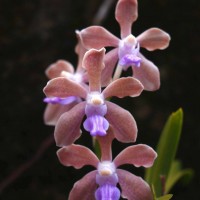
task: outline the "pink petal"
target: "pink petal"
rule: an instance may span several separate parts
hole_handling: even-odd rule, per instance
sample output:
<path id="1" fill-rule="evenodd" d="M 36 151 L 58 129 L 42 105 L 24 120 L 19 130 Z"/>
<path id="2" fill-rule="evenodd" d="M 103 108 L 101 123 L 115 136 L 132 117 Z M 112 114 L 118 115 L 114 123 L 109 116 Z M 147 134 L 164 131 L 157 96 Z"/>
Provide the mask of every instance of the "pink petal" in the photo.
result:
<path id="1" fill-rule="evenodd" d="M 105 54 L 105 49 L 103 48 L 99 50 L 93 49 L 91 49 L 85 53 L 82 64 L 83 66 L 87 71 L 89 82 L 90 91 L 97 91 L 101 92 L 101 74 L 102 70 L 104 67 L 103 59 Z"/>
<path id="2" fill-rule="evenodd" d="M 130 146 L 125 149 L 115 158 L 113 162 L 115 163 L 116 167 L 117 167 L 124 164 L 131 164 L 137 167 L 143 166 L 144 167 L 150 167 L 152 166 L 154 161 L 157 156 L 157 154 L 152 148 L 148 146 L 143 144 L 138 144 L 140 145 L 136 145 Z"/>
<path id="3" fill-rule="evenodd" d="M 82 63 L 83 57 L 86 51 L 87 51 L 85 47 L 83 46 L 80 34 L 80 31 L 76 31 L 76 33 L 75 31 L 78 42 L 75 48 L 75 52 L 77 53 L 78 57 L 78 64 L 76 70 L 76 72 L 81 73 L 83 73 L 85 71 L 82 66 Z"/>
<path id="4" fill-rule="evenodd" d="M 56 145 L 61 147 L 64 146 L 71 145 L 74 141 L 80 137 L 81 131 L 80 133 L 80 128 L 83 117 L 85 113 L 85 102 L 82 102 L 78 104 L 69 111 L 63 114 L 59 119 L 56 125 L 54 134 L 56 143 Z"/>
<path id="5" fill-rule="evenodd" d="M 107 53 L 106 54 L 104 58 L 104 61 L 105 67 L 102 71 L 101 77 L 101 81 L 102 87 L 104 87 L 108 85 L 112 80 L 112 75 L 115 67 L 118 60 L 118 48 L 115 48 L 113 49 Z"/>
<path id="6" fill-rule="evenodd" d="M 105 47 L 111 46 L 112 47 L 117 47 L 119 42 L 119 39 L 111 33 L 101 26 L 91 26 L 87 28 L 86 28 L 81 31 L 80 30 L 80 35 L 82 39 L 84 46 L 89 49 L 92 48 L 99 49 Z"/>
<path id="7" fill-rule="evenodd" d="M 154 64 L 154 63 L 148 60 L 143 56 L 140 53 L 139 57 L 142 58 L 141 64 L 140 67 L 132 67 L 133 71 L 133 77 L 137 79 L 143 84 L 144 88 L 144 90 L 151 91 L 153 91 L 159 89 L 160 85 L 160 74 L 158 69 Z"/>
<path id="8" fill-rule="evenodd" d="M 156 28 L 150 28 L 138 36 L 137 39 L 141 47 L 143 47 L 150 51 L 152 51 L 158 49 L 163 49 L 167 48 L 169 44 L 170 38 L 169 34 L 160 29 Z"/>
<path id="9" fill-rule="evenodd" d="M 96 179 L 96 175 L 97 171 L 96 170 L 87 174 L 80 180 L 75 183 L 69 195 L 69 200 L 95 200 L 95 191 L 97 187 L 97 185 L 95 181 Z"/>
<path id="10" fill-rule="evenodd" d="M 105 98 L 115 96 L 121 98 L 128 96 L 135 97 L 140 95 L 143 89 L 143 85 L 138 80 L 133 78 L 134 77 L 122 77 L 124 78 L 120 78 L 114 81 L 105 88 L 103 92 Z"/>
<path id="11" fill-rule="evenodd" d="M 107 132 L 106 136 L 100 137 L 102 136 L 98 136 L 97 139 L 99 143 L 101 151 L 101 160 L 104 161 L 102 160 L 106 161 L 104 160 L 112 161 L 112 149 L 111 151 L 112 142 L 114 138 L 112 127 L 109 127 L 108 131 Z"/>
<path id="12" fill-rule="evenodd" d="M 63 113 L 68 111 L 74 106 L 78 103 L 77 102 L 73 102 L 67 105 L 53 104 L 48 104 L 46 107 L 44 114 L 44 121 L 46 125 L 51 125 L 55 126 L 59 118 Z"/>
<path id="13" fill-rule="evenodd" d="M 137 126 L 135 121 L 133 117 L 128 111 L 113 103 L 108 101 L 106 101 L 107 107 L 108 108 L 107 113 L 105 116 L 105 117 L 109 122 L 113 129 L 114 134 L 117 140 L 118 140 L 125 143 L 128 142 L 135 142 L 137 135 Z"/>
<path id="14" fill-rule="evenodd" d="M 72 144 L 72 145 L 65 147 L 62 148 L 57 151 L 57 155 L 59 159 L 60 162 L 65 166 L 72 166 L 77 169 L 79 169 L 86 165 L 90 165 L 95 167 L 96 168 L 98 164 L 99 161 L 96 155 L 88 148 L 84 146 Z"/>
<path id="15" fill-rule="evenodd" d="M 115 13 L 115 17 L 119 24 L 120 24 L 121 32 L 121 37 L 122 39 L 131 34 L 131 27 L 133 22 L 136 21 L 136 20 L 138 16 L 137 4 L 137 0 L 119 0 L 116 7 Z"/>
<path id="16" fill-rule="evenodd" d="M 45 73 L 49 79 L 52 79 L 57 77 L 61 77 L 61 72 L 63 71 L 68 72 L 73 74 L 74 72 L 74 68 L 71 63 L 67 62 L 69 61 L 62 60 L 58 60 L 57 62 L 52 64 L 46 69 Z"/>
<path id="17" fill-rule="evenodd" d="M 122 193 L 121 194 L 122 197 L 129 200 L 153 200 L 153 196 L 150 188 L 148 184 L 140 177 L 134 175 L 127 171 L 119 169 L 117 169 L 117 173 L 119 180 L 119 184 L 121 188 Z"/>
<path id="18" fill-rule="evenodd" d="M 57 77 L 59 78 L 55 78 L 49 81 L 43 90 L 46 95 L 46 96 L 51 97 L 57 97 L 64 98 L 70 96 L 76 96 L 84 98 L 86 98 L 87 92 L 85 88 L 81 85 L 77 83 L 76 82 L 66 78 L 62 77 Z"/>

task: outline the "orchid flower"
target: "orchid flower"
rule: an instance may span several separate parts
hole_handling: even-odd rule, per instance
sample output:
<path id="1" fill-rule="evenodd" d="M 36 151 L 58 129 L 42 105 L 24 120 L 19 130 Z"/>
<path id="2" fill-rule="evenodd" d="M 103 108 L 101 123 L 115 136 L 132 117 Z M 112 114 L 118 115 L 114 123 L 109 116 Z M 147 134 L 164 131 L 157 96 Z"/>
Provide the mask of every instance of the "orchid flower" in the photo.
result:
<path id="1" fill-rule="evenodd" d="M 75 48 L 75 52 L 77 53 L 78 57 L 78 64 L 76 70 L 74 70 L 74 68 L 70 62 L 63 60 L 59 60 L 48 67 L 45 72 L 47 77 L 51 80 L 52 79 L 59 77 L 63 77 L 65 78 L 81 84 L 85 87 L 87 87 L 86 83 L 87 81 L 87 75 L 82 67 L 82 61 L 84 54 L 86 51 L 81 42 L 80 36 L 78 31 L 76 31 L 76 35 L 78 40 L 78 42 Z M 68 111 L 78 103 L 81 101 L 81 98 L 74 96 L 63 97 L 61 98 L 56 96 L 52 96 L 50 97 L 46 97 L 43 101 L 47 103 L 47 106 L 44 113 L 44 120 L 45 124 L 55 126 L 59 118 L 64 112 Z"/>
<path id="2" fill-rule="evenodd" d="M 119 200 L 120 196 L 129 200 L 153 200 L 153 196 L 151 190 L 149 186 L 142 178 L 135 175 L 125 170 L 117 168 L 124 164 L 130 164 L 136 167 L 142 166 L 147 168 L 152 166 L 154 161 L 157 156 L 156 152 L 150 147 L 146 145 L 142 144 L 134 145 L 130 146 L 125 149 L 112 160 L 111 147 L 113 137 L 111 133 L 105 137 L 97 137 L 100 144 L 102 156 L 100 161 L 97 157 L 91 150 L 86 147 L 79 145 L 72 144 L 71 146 L 63 147 L 57 151 L 57 154 L 60 162 L 65 166 L 72 166 L 77 169 L 81 168 L 86 165 L 90 165 L 96 168 L 96 170 L 90 172 L 82 178 L 82 179 L 75 183 L 69 195 L 69 200 L 94 200 L 92 199 L 101 200 L 107 199 L 112 200 Z M 119 189 L 116 184 L 119 184 L 121 191 Z"/>
<path id="3" fill-rule="evenodd" d="M 62 115 L 59 119 L 55 127 L 55 138 L 57 146 L 63 146 L 72 144 L 76 139 L 80 137 L 80 128 L 84 115 L 87 117 L 83 124 L 85 129 L 93 136 L 104 136 L 110 125 L 114 130 L 116 139 L 122 142 L 134 142 L 137 135 L 137 128 L 135 120 L 129 112 L 117 105 L 106 100 L 106 98 L 114 96 L 121 98 L 127 96 L 136 97 L 142 92 L 143 88 L 142 84 L 137 80 L 132 77 L 122 78 L 116 80 L 111 83 L 101 92 L 101 73 L 104 66 L 103 60 L 105 53 L 105 49 L 103 48 L 99 50 L 92 49 L 86 52 L 83 59 L 82 66 L 86 69 L 89 82 L 89 89 L 88 89 L 77 83 L 68 79 L 61 77 L 55 78 L 49 81 L 44 89 L 44 93 L 48 96 L 55 96 L 60 98 L 72 96 L 76 96 L 85 100 L 79 103 L 70 110 Z"/>
<path id="4" fill-rule="evenodd" d="M 156 90 L 160 87 L 160 76 L 158 68 L 150 61 L 143 56 L 140 52 L 140 46 L 150 51 L 158 49 L 164 49 L 168 47 L 170 39 L 170 37 L 167 33 L 160 29 L 156 28 L 151 28 L 143 32 L 143 33 L 136 37 L 131 33 L 132 24 L 135 22 L 138 16 L 137 0 L 119 0 L 116 7 L 115 13 L 115 17 L 120 26 L 121 34 L 121 38 L 118 38 L 101 26 L 93 26 L 83 29 L 80 33 L 81 38 L 85 47 L 89 49 L 92 48 L 99 49 L 103 47 L 115 47 L 110 53 L 111 60 L 113 64 L 108 68 L 105 69 L 106 72 L 111 78 L 115 65 L 118 59 L 118 66 L 125 70 L 130 66 L 132 66 L 133 73 L 133 77 L 139 80 L 143 85 L 145 90 L 151 91 Z"/>

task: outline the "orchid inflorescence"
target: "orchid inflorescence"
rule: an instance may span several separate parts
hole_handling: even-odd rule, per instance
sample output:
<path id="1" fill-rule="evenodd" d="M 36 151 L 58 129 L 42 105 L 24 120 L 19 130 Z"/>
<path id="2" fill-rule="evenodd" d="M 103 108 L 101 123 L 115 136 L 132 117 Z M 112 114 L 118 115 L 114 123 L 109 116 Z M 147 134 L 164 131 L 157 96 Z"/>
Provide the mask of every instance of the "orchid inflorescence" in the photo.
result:
<path id="1" fill-rule="evenodd" d="M 137 126 L 134 118 L 129 112 L 116 104 L 110 101 L 111 97 L 123 98 L 128 96 L 133 97 L 139 96 L 143 90 L 152 91 L 157 90 L 160 85 L 160 75 L 157 67 L 140 53 L 140 48 L 145 48 L 150 51 L 158 49 L 165 49 L 168 45 L 171 37 L 165 32 L 157 28 L 151 28 L 136 37 L 131 32 L 133 22 L 137 19 L 137 0 L 118 0 L 115 12 L 115 17 L 120 26 L 121 34 L 121 38 L 117 37 L 101 26 L 92 26 L 76 32 L 78 43 L 75 49 L 78 56 L 78 63 L 76 69 L 68 61 L 60 60 L 48 67 L 46 71 L 46 76 L 50 79 L 44 89 L 44 93 L 48 96 L 43 100 L 48 104 L 44 114 L 44 119 L 46 124 L 55 126 L 55 130 L 54 134 L 56 143 L 60 148 L 57 153 L 59 161 L 65 166 L 72 166 L 78 169 L 86 165 L 90 165 L 94 167 L 94 171 L 90 172 L 75 184 L 69 195 L 69 200 L 90 200 L 94 199 L 99 200 L 117 200 L 121 197 L 131 200 L 149 200 L 153 199 L 151 188 L 142 178 L 118 167 L 124 164 L 130 164 L 136 167 L 142 166 L 147 168 L 152 166 L 157 156 L 156 152 L 150 147 L 144 144 L 132 145 L 126 148 L 113 159 L 112 156 L 112 141 L 116 138 L 119 142 L 126 143 L 132 143 L 136 141 L 137 135 Z M 82 124 L 84 130 L 90 133 L 91 137 L 100 145 L 101 154 L 100 158 L 88 148 L 82 145 L 74 144 L 77 139 L 81 136 L 81 130 Z M 121 77 L 122 70 L 126 71 L 128 67 L 132 67 L 133 77 Z M 106 53 L 106 47 L 113 47 L 110 51 Z"/>

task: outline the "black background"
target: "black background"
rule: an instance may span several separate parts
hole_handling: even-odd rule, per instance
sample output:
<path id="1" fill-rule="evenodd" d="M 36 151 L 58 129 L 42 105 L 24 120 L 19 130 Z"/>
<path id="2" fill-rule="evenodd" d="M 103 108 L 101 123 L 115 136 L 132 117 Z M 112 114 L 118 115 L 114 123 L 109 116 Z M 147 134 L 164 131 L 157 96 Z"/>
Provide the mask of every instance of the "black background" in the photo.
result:
<path id="1" fill-rule="evenodd" d="M 15 0 L 0 0 L 0 91 L 1 112 L 0 127 L 0 186 L 10 180 L 8 176 L 14 172 L 22 164 L 32 158 L 42 142 L 53 133 L 53 128 L 43 125 L 43 112 L 46 105 L 41 101 L 44 97 L 42 90 L 47 81 L 44 71 L 48 65 L 62 58 L 70 61 L 76 66 L 76 55 L 73 50 L 76 43 L 75 30 L 84 28 L 92 24 L 92 20 L 102 1 L 98 0 Z M 172 40 L 169 48 L 163 51 L 148 52 L 142 49 L 144 55 L 158 65 L 161 75 L 161 89 L 155 92 L 143 92 L 141 96 L 133 99 L 126 98 L 118 101 L 120 105 L 129 110 L 137 121 L 139 132 L 137 143 L 145 143 L 155 148 L 158 139 L 163 126 L 170 113 L 182 107 L 184 112 L 184 120 L 182 136 L 176 157 L 182 161 L 183 167 L 194 169 L 195 175 L 191 183 L 186 186 L 179 184 L 173 190 L 175 200 L 195 200 L 200 199 L 199 186 L 199 171 L 200 167 L 199 162 L 200 145 L 199 106 L 200 101 L 199 92 L 200 81 L 199 77 L 200 59 L 200 4 L 198 0 L 139 0 L 139 18 L 133 26 L 133 34 L 137 35 L 151 27 L 158 27 L 168 32 L 171 36 Z M 65 200 L 75 181 L 81 178 L 90 168 L 85 168 L 81 170 L 76 170 L 71 167 L 67 168 L 62 166 L 58 161 L 56 154 L 57 147 L 53 143 L 30 168 L 22 173 L 20 177 L 10 183 L 1 191 L 0 199 L 5 200 L 21 199 L 38 200 Z M 102 25 L 119 37 L 119 28 L 114 18 L 114 5 L 110 10 Z M 91 148 L 89 136 L 86 132 L 77 143 L 85 143 Z M 125 145 L 114 144 L 115 153 L 119 152 Z M 131 168 L 136 175 L 144 172 L 134 168 Z"/>

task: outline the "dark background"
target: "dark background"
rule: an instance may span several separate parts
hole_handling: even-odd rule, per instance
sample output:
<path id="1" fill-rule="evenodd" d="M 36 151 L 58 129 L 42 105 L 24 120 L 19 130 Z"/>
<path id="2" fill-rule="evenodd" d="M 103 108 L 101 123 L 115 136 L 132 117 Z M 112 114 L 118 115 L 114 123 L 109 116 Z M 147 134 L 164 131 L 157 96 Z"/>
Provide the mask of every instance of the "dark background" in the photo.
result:
<path id="1" fill-rule="evenodd" d="M 74 31 L 92 24 L 92 20 L 102 1 L 98 0 L 12 0 L 0 0 L 0 92 L 1 111 L 0 126 L 0 182 L 1 190 L 0 199 L 5 200 L 21 199 L 38 200 L 62 200 L 67 199 L 68 193 L 76 180 L 80 179 L 89 169 L 76 170 L 71 167 L 66 168 L 59 163 L 55 153 L 58 148 L 52 143 L 46 151 L 39 147 L 53 132 L 53 128 L 43 125 L 43 112 L 46 106 L 42 101 L 44 97 L 42 90 L 47 81 L 44 71 L 48 65 L 62 58 L 70 61 L 76 66 L 76 55 L 73 50 L 76 43 Z M 137 35 L 150 27 L 158 27 L 170 33 L 172 40 L 169 48 L 163 51 L 148 52 L 142 51 L 144 55 L 158 65 L 161 75 L 161 89 L 155 92 L 143 92 L 140 97 L 132 99 L 126 98 L 118 102 L 125 108 L 131 111 L 137 122 L 139 131 L 138 143 L 145 143 L 155 148 L 158 139 L 163 126 L 170 113 L 182 107 L 184 112 L 184 119 L 183 130 L 177 155 L 182 162 L 184 168 L 191 168 L 195 170 L 195 175 L 191 183 L 186 186 L 179 184 L 173 190 L 175 200 L 200 200 L 199 185 L 200 187 L 199 172 L 200 134 L 199 105 L 200 101 L 199 92 L 200 81 L 199 77 L 200 57 L 200 5 L 199 0 L 139 0 L 139 17 L 133 28 L 133 34 Z M 119 36 L 119 28 L 114 18 L 114 6 L 112 6 L 103 24 L 110 31 Z M 82 143 L 91 139 L 85 133 L 78 142 Z M 28 162 L 38 150 L 38 154 L 34 159 L 35 163 Z M 25 170 L 17 170 L 20 165 L 31 168 Z M 142 172 L 132 167 L 134 174 Z M 118 150 L 115 146 L 116 152 L 124 146 L 118 144 Z M 92 143 L 86 142 L 90 147 Z"/>

